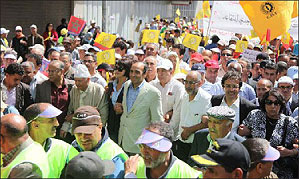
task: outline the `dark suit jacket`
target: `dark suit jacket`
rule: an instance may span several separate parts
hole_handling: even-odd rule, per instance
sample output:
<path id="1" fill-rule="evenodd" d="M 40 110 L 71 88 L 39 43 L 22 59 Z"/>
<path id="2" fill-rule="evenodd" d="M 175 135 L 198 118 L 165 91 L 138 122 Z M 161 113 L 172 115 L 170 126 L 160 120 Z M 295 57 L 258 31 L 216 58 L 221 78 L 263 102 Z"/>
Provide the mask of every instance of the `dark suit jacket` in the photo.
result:
<path id="1" fill-rule="evenodd" d="M 207 141 L 207 136 L 209 133 L 209 132 L 208 128 L 203 129 L 199 130 L 195 133 L 193 142 L 191 148 L 189 156 L 196 155 L 198 155 L 205 154 L 208 148 L 209 148 L 209 144 L 210 144 L 208 140 Z M 231 132 L 227 138 L 228 139 L 240 142 L 243 142 L 245 139 L 237 134 L 232 132 Z M 191 166 L 195 166 L 197 164 L 190 159 L 186 162 Z"/>
<path id="2" fill-rule="evenodd" d="M 290 107 L 291 113 L 293 113 L 295 109 L 299 106 L 299 101 L 294 98 L 292 98 L 292 103 L 291 101 Z M 285 109 L 284 107 L 283 114 L 286 114 L 284 115 L 289 116 L 292 114 L 288 114 L 287 106 L 287 104 Z"/>
<path id="3" fill-rule="evenodd" d="M 16 108 L 19 112 L 22 115 L 25 110 L 29 105 L 33 104 L 33 100 L 31 95 L 30 93 L 29 86 L 26 84 L 21 82 L 20 84 L 16 86 L 16 102 L 15 106 Z"/>
<path id="4" fill-rule="evenodd" d="M 247 117 L 248 113 L 254 109 L 257 109 L 257 106 L 246 99 L 242 97 L 239 97 L 240 101 L 240 107 L 239 112 L 240 116 L 240 120 L 239 124 L 242 124 L 242 121 Z M 224 94 L 222 95 L 213 95 L 211 99 L 211 102 L 212 106 L 220 106 L 221 103 L 225 95 Z"/>

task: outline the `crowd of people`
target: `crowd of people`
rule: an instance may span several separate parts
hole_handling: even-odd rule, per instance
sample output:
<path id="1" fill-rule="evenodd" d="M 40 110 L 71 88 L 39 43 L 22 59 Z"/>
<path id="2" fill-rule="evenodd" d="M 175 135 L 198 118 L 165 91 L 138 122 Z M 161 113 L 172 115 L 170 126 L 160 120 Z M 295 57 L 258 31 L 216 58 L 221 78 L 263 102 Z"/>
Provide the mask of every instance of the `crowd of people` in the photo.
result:
<path id="1" fill-rule="evenodd" d="M 31 35 L 25 36 L 20 25 L 15 27 L 15 35 L 11 41 L 7 39 L 9 31 L 1 27 L 1 178 L 24 178 L 28 177 L 49 178 L 239 178 L 298 178 L 299 100 L 298 54 L 294 49 L 299 48 L 297 40 L 287 46 L 281 43 L 280 39 L 274 39 L 268 44 L 253 44 L 248 36 L 237 33 L 228 42 L 214 34 L 208 41 L 202 40 L 197 49 L 191 49 L 182 44 L 187 33 L 203 37 L 202 30 L 186 18 L 177 23 L 163 19 L 154 19 L 141 30 L 142 21 L 135 30 L 140 33 L 138 44 L 117 34 L 117 38 L 112 47 L 115 51 L 115 64 L 98 63 L 97 53 L 103 51 L 94 45 L 94 40 L 102 31 L 93 20 L 79 36 L 68 35 L 66 19 L 62 19 L 61 24 L 55 29 L 53 23 L 48 23 L 43 34 L 38 34 L 36 25 L 30 25 Z M 254 62 L 244 57 L 242 53 L 234 52 L 238 40 L 248 41 L 247 49 L 259 52 Z M 146 43 L 142 41 L 145 30 L 160 30 L 159 43 Z"/>

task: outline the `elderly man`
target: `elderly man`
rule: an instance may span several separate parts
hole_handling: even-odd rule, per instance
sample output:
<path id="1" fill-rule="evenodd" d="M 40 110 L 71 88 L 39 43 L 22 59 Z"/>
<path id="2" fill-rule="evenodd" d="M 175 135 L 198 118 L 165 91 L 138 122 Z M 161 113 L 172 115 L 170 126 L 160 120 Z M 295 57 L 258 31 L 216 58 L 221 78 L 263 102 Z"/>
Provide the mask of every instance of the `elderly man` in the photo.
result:
<path id="1" fill-rule="evenodd" d="M 177 135 L 178 141 L 173 142 L 173 146 L 172 150 L 173 150 L 175 156 L 184 161 L 187 161 L 191 147 L 194 137 L 194 133 L 199 130 L 207 127 L 207 120 L 202 116 L 206 115 L 206 111 L 209 109 L 210 103 L 211 95 L 209 94 L 201 88 L 200 88 L 203 82 L 201 82 L 201 74 L 196 71 L 192 71 L 187 74 L 185 82 L 185 87 L 186 93 L 182 100 L 180 115 L 179 130 L 178 137 Z"/>
<path id="2" fill-rule="evenodd" d="M 62 172 L 68 161 L 79 153 L 69 144 L 63 141 L 57 139 L 51 138 L 56 135 L 56 129 L 59 125 L 58 120 L 55 118 L 62 113 L 62 111 L 48 103 L 36 103 L 31 105 L 25 110 L 24 114 L 24 118 L 26 119 L 29 131 L 29 136 L 36 142 L 43 146 L 48 158 L 49 166 L 49 178 L 59 178 Z"/>
<path id="3" fill-rule="evenodd" d="M 154 81 L 158 81 L 157 76 L 157 61 L 156 57 L 152 56 L 149 56 L 145 58 L 144 61 L 146 63 L 149 68 L 147 71 L 145 80 L 148 82 Z"/>
<path id="4" fill-rule="evenodd" d="M 278 178 L 277 175 L 272 172 L 272 167 L 275 160 L 279 159 L 280 155 L 279 151 L 272 147 L 266 139 L 258 138 L 252 138 L 248 139 L 241 143 L 246 147 L 250 156 L 251 161 L 251 165 L 249 171 L 248 177 L 246 178 L 256 178 L 254 179 L 267 177 L 270 178 Z"/>
<path id="5" fill-rule="evenodd" d="M 233 132 L 231 132 L 232 127 L 234 119 L 235 119 L 235 112 L 231 108 L 224 106 L 216 106 L 208 109 L 207 114 L 209 118 L 208 121 L 208 129 L 204 129 L 197 132 L 195 134 L 191 149 L 189 156 L 205 154 L 206 150 L 211 147 L 212 147 L 213 142 L 215 142 L 217 138 L 221 138 L 228 139 L 240 142 L 244 141 L 245 139 Z M 192 166 L 194 166 L 194 162 L 190 159 L 188 163 Z"/>
<path id="6" fill-rule="evenodd" d="M 16 63 L 12 64 L 11 64 L 6 68 L 5 73 L 5 77 L 1 84 L 2 90 L 6 95 L 7 99 L 6 104 L 13 106 L 15 106 L 18 111 L 19 111 L 21 115 L 29 105 L 33 103 L 32 97 L 29 90 L 29 86 L 26 84 L 21 82 L 22 78 L 24 74 L 24 70 L 21 64 Z"/>
<path id="7" fill-rule="evenodd" d="M 125 178 L 198 178 L 196 177 L 202 178 L 202 172 L 197 171 L 192 168 L 182 161 L 175 156 L 173 154 L 171 150 L 172 144 L 173 134 L 174 134 L 172 129 L 167 123 L 159 121 L 150 123 L 143 131 L 141 135 L 136 142 L 139 146 L 141 153 L 141 157 L 137 155 L 130 157 L 125 163 Z"/>
<path id="8" fill-rule="evenodd" d="M 40 44 L 43 45 L 44 39 L 41 35 L 37 33 L 37 26 L 34 24 L 33 23 L 30 27 L 31 34 L 27 37 L 27 43 L 28 47 L 33 46 L 36 44 Z"/>
<path id="9" fill-rule="evenodd" d="M 67 52 L 62 52 L 60 55 L 59 60 L 63 62 L 64 64 L 64 78 L 68 79 L 69 80 L 74 80 L 74 76 L 75 70 L 71 65 L 72 65 L 72 57 L 71 53 Z"/>
<path id="10" fill-rule="evenodd" d="M 200 155 L 195 155 L 191 157 L 195 162 L 201 166 L 206 166 L 207 168 L 203 177 L 204 178 L 228 178 L 226 179 L 232 178 L 239 179 L 246 178 L 250 167 L 251 162 L 249 154 L 246 148 L 239 142 L 227 139 L 216 139 L 216 141 L 212 144 L 212 148 L 207 150 L 206 154 Z"/>
<path id="11" fill-rule="evenodd" d="M 220 59 L 221 61 L 220 67 L 219 70 L 218 77 L 222 78 L 225 74 L 227 71 L 227 62 L 232 59 L 232 51 L 230 49 L 226 48 L 223 50 L 222 50 Z"/>
<path id="12" fill-rule="evenodd" d="M 83 60 L 82 61 L 83 65 L 84 63 L 88 69 L 91 76 L 91 82 L 97 83 L 101 85 L 104 89 L 107 85 L 107 83 L 104 78 L 100 75 L 96 69 L 97 67 L 97 58 L 94 54 L 90 53 L 86 53 Z"/>
<path id="13" fill-rule="evenodd" d="M 131 79 L 124 84 L 124 94 L 122 104 L 118 103 L 115 104 L 115 109 L 116 113 L 122 114 L 120 121 L 119 138 L 119 143 L 126 152 L 131 155 L 135 154 L 140 152 L 138 148 L 135 144 L 135 142 L 138 138 L 144 127 L 151 122 L 156 121 L 163 120 L 162 110 L 161 95 L 158 89 L 146 82 L 145 80 L 147 69 L 148 68 L 146 64 L 141 62 L 135 62 L 131 67 L 129 75 Z"/>
<path id="14" fill-rule="evenodd" d="M 149 43 L 147 44 L 146 45 L 146 52 L 145 57 L 151 56 L 155 56 L 158 62 L 159 63 L 163 58 L 158 55 L 159 51 L 159 45 L 155 43 Z"/>
<path id="15" fill-rule="evenodd" d="M 124 178 L 124 163 L 128 158 L 124 151 L 114 142 L 109 138 L 108 132 L 102 123 L 100 115 L 96 108 L 91 106 L 81 106 L 76 110 L 72 119 L 72 133 L 74 133 L 76 140 L 72 142 L 72 147 L 73 145 L 78 152 L 85 151 L 92 151 L 96 153 L 103 160 L 112 160 L 115 165 L 115 169 L 112 175 L 107 178 Z"/>
<path id="16" fill-rule="evenodd" d="M 217 61 L 215 60 L 210 60 L 205 63 L 205 81 L 203 85 L 200 87 L 203 89 L 207 92 L 212 95 L 211 89 L 214 84 L 219 83 L 221 82 L 221 78 L 218 77 L 219 66 Z"/>
<path id="17" fill-rule="evenodd" d="M 173 75 L 173 65 L 171 61 L 164 58 L 158 66 L 157 65 L 158 81 L 153 81 L 149 83 L 151 84 L 157 88 L 160 92 L 162 97 L 162 111 L 164 116 L 165 122 L 170 123 L 170 124 L 176 135 L 178 131 L 178 127 L 180 119 L 181 101 L 185 93 L 184 85 L 177 80 L 172 77 Z"/>
<path id="18" fill-rule="evenodd" d="M 43 45 L 39 44 L 35 44 L 35 45 L 28 48 L 31 49 L 31 53 L 34 54 L 36 54 L 40 56 L 42 60 L 41 65 L 39 69 L 42 72 L 46 71 L 47 68 L 49 63 L 51 62 L 45 58 L 44 55 L 45 51 L 45 47 Z M 39 65 L 38 63 L 37 65 Z"/>
<path id="19" fill-rule="evenodd" d="M 271 81 L 267 79 L 263 78 L 259 80 L 256 85 L 256 90 L 257 98 L 253 99 L 251 102 L 257 106 L 260 106 L 260 102 L 262 99 L 265 93 L 266 93 L 272 89 L 273 87 L 273 85 Z"/>
<path id="20" fill-rule="evenodd" d="M 49 168 L 48 163 L 47 156 L 40 144 L 34 142 L 31 138 L 28 133 L 28 128 L 26 124 L 26 120 L 22 116 L 15 114 L 8 114 L 1 117 L 1 131 L 0 129 L 1 137 L 1 154 L 3 154 L 2 160 L 3 158 L 3 165 L 1 162 L 1 178 L 49 178 Z"/>

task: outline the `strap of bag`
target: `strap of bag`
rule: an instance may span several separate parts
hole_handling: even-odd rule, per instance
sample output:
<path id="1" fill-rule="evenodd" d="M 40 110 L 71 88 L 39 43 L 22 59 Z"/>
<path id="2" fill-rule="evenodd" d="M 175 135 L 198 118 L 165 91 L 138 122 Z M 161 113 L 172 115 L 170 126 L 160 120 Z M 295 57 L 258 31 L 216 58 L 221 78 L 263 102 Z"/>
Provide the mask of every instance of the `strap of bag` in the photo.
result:
<path id="1" fill-rule="evenodd" d="M 285 146 L 285 142 L 287 133 L 287 130 L 288 118 L 287 116 L 284 120 L 284 124 L 283 131 L 284 129 L 283 133 L 283 137 L 281 142 L 281 146 Z"/>

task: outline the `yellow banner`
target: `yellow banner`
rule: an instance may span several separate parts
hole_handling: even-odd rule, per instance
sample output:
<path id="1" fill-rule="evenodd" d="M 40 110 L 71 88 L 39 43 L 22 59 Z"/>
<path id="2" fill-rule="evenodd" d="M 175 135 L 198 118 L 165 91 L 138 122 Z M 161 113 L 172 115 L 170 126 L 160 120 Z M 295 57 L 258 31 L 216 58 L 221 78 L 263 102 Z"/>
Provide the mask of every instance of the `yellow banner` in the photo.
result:
<path id="1" fill-rule="evenodd" d="M 238 40 L 236 44 L 236 47 L 235 52 L 244 52 L 245 48 L 246 50 L 248 46 L 248 41 L 246 41 Z"/>
<path id="2" fill-rule="evenodd" d="M 298 17 L 298 1 L 294 1 L 293 9 L 292 18 Z"/>
<path id="3" fill-rule="evenodd" d="M 158 43 L 159 37 L 159 35 L 160 31 L 158 30 L 144 30 L 143 34 L 142 43 Z"/>
<path id="4" fill-rule="evenodd" d="M 179 17 L 181 14 L 181 13 L 179 9 L 179 7 L 176 11 L 176 13 Z"/>
<path id="5" fill-rule="evenodd" d="M 102 33 L 96 37 L 95 42 L 100 44 L 105 47 L 110 48 L 111 48 L 117 37 L 116 36 L 116 35 L 109 34 L 104 32 L 100 32 Z"/>
<path id="6" fill-rule="evenodd" d="M 211 11 L 209 1 L 203 1 L 202 7 L 204 16 L 205 17 L 209 18 L 211 14 Z"/>
<path id="7" fill-rule="evenodd" d="M 287 32 L 285 33 L 281 36 L 281 42 L 285 44 L 289 44 L 290 40 L 290 34 Z"/>
<path id="8" fill-rule="evenodd" d="M 97 64 L 100 65 L 101 63 L 114 64 L 115 64 L 115 49 L 109 49 L 111 50 L 107 50 L 100 52 L 97 53 Z"/>
<path id="9" fill-rule="evenodd" d="M 156 20 L 160 20 L 160 14 L 159 14 L 157 15 L 156 16 Z"/>
<path id="10" fill-rule="evenodd" d="M 203 10 L 202 9 L 198 11 L 196 15 L 196 19 L 199 20 L 203 18 L 204 14 Z"/>
<path id="11" fill-rule="evenodd" d="M 175 21 L 176 25 L 180 20 L 179 17 L 176 17 L 174 21 Z"/>
<path id="12" fill-rule="evenodd" d="M 183 45 L 196 51 L 198 50 L 198 47 L 201 41 L 201 37 L 196 35 L 188 34 L 187 34 L 184 39 L 183 41 Z"/>

